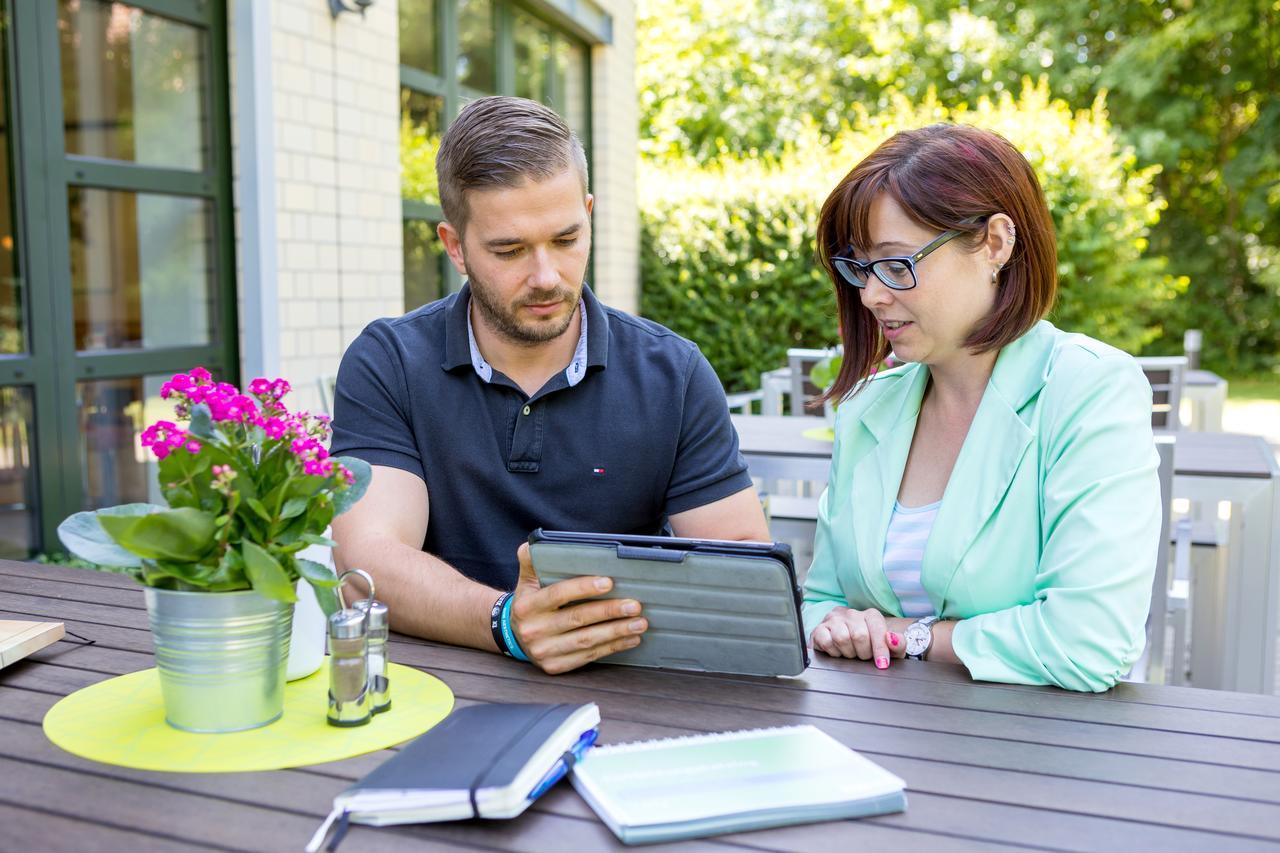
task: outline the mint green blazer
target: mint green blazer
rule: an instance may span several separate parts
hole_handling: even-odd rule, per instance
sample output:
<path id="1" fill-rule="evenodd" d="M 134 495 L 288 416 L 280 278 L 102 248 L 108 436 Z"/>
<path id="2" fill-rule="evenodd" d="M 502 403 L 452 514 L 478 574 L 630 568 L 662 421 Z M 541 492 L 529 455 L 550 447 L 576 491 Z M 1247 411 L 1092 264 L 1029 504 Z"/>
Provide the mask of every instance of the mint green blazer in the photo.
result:
<path id="1" fill-rule="evenodd" d="M 956 620 L 953 647 L 975 680 L 1056 685 L 1070 690 L 1103 691 L 1127 673 L 1142 651 L 1160 533 L 1161 502 L 1152 429 L 1150 387 L 1133 357 L 1085 336 L 1064 333 L 1044 320 L 1002 350 L 951 475 L 923 555 L 921 583 L 941 618 Z M 809 634 L 836 605 L 903 615 L 881 565 L 887 531 L 929 375 L 925 365 L 911 363 L 879 374 L 839 407 L 829 486 L 820 499 L 814 558 L 805 583 L 804 622 Z"/>

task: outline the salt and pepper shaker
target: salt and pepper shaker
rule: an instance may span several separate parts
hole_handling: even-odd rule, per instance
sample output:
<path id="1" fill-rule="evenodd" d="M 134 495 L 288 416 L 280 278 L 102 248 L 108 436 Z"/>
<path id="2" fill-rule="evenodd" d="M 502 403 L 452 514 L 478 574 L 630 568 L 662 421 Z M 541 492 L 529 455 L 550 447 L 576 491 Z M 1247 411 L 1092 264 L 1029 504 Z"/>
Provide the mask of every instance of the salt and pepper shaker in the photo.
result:
<path id="1" fill-rule="evenodd" d="M 373 591 L 371 586 L 369 598 L 355 605 L 365 611 L 368 624 L 368 682 L 371 699 L 372 713 L 377 714 L 390 709 L 391 705 L 387 652 L 387 643 L 389 631 L 389 610 L 386 604 L 373 598 Z"/>
<path id="2" fill-rule="evenodd" d="M 328 618 L 328 631 L 330 658 L 330 674 L 327 721 L 333 726 L 350 727 L 366 724 L 372 716 L 372 699 L 369 689 L 369 615 L 365 608 L 358 604 L 349 608 L 344 606 Z M 373 579 L 366 573 L 357 569 L 344 572 L 339 576 L 339 598 L 341 602 L 341 583 L 348 575 L 357 574 L 365 579 L 372 599 L 374 592 Z"/>

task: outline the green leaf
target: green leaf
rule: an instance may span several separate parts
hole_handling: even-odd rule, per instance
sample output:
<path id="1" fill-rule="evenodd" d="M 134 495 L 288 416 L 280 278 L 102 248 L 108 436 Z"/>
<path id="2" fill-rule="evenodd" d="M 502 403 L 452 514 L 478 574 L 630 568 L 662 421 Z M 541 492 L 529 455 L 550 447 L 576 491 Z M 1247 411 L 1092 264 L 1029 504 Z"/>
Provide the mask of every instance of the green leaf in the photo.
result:
<path id="1" fill-rule="evenodd" d="M 138 516 L 165 509 L 160 506 L 143 503 L 121 505 L 101 510 L 75 513 L 63 521 L 57 529 L 59 539 L 70 553 L 88 562 L 104 567 L 139 569 L 142 565 L 139 556 L 123 548 L 108 534 L 99 521 L 99 514 L 110 514 L 118 516 Z"/>
<path id="2" fill-rule="evenodd" d="M 258 498 L 250 497 L 244 501 L 259 517 L 268 522 L 272 521 L 272 517 L 264 504 Z"/>
<path id="3" fill-rule="evenodd" d="M 371 466 L 363 460 L 348 456 L 336 457 L 335 461 L 341 464 L 354 474 L 354 482 L 345 489 L 338 491 L 334 494 L 334 507 L 335 515 L 341 514 L 359 501 L 367 489 L 372 475 Z"/>
<path id="4" fill-rule="evenodd" d="M 105 531 L 120 545 L 129 551 L 146 559 L 182 562 L 197 562 L 213 547 L 216 528 L 213 516 L 198 509 L 186 507 L 175 509 L 166 509 L 141 515 L 115 515 L 100 511 L 97 518 Z"/>
<path id="5" fill-rule="evenodd" d="M 342 608 L 338 599 L 336 588 L 312 585 L 316 596 L 317 601 L 326 617 L 330 616 Z"/>
<path id="6" fill-rule="evenodd" d="M 206 562 L 194 563 L 182 563 L 160 560 L 146 560 L 145 564 L 152 577 L 157 577 L 163 574 L 176 579 L 181 583 L 182 587 L 191 591 L 206 591 L 210 592 L 231 591 L 251 588 L 243 573 L 239 571 L 238 576 L 231 577 L 221 563 Z"/>
<path id="7" fill-rule="evenodd" d="M 285 602 L 291 603 L 296 601 L 295 585 L 275 557 L 260 546 L 250 541 L 246 541 L 241 544 L 247 574 L 255 590 L 266 597 Z"/>
<path id="8" fill-rule="evenodd" d="M 211 579 L 211 588 L 220 591 L 229 591 L 251 589 L 253 586 L 247 574 L 244 558 L 236 548 L 228 547 L 223 554 L 215 574 Z"/>
<path id="9" fill-rule="evenodd" d="M 294 518 L 306 510 L 310 499 L 309 497 L 295 497 L 286 501 L 281 511 L 280 519 L 285 519 Z"/>
<path id="10" fill-rule="evenodd" d="M 207 442 L 214 442 L 217 438 L 216 430 L 209 407 L 203 403 L 198 403 L 191 408 L 191 417 L 188 432 L 197 438 Z"/>
<path id="11" fill-rule="evenodd" d="M 318 562 L 303 558 L 295 558 L 299 574 L 315 587 L 336 587 L 339 582 L 335 572 L 327 566 Z"/>
<path id="12" fill-rule="evenodd" d="M 304 533 L 299 537 L 299 541 L 311 545 L 318 545 L 330 547 L 337 547 L 336 541 L 321 535 L 310 533 Z"/>

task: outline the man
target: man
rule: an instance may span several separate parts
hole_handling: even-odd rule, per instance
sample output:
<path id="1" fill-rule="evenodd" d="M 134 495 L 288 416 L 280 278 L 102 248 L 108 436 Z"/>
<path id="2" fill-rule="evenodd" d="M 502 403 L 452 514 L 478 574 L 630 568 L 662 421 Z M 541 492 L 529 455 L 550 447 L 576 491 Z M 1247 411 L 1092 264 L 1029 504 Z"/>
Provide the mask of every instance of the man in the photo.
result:
<path id="1" fill-rule="evenodd" d="M 612 588 L 610 578 L 574 578 L 540 588 L 523 542 L 533 528 L 656 534 L 668 523 L 675 535 L 739 540 L 768 539 L 767 526 L 739 450 L 720 383 L 698 348 L 663 327 L 602 306 L 583 282 L 590 250 L 592 205 L 583 146 L 554 112 L 530 100 L 492 96 L 468 104 L 445 134 L 436 163 L 444 221 L 437 229 L 450 260 L 467 281 L 459 293 L 394 319 L 373 322 L 345 353 L 336 386 L 333 452 L 361 457 L 374 467 L 371 485 L 359 504 L 333 522 L 339 564 L 372 572 L 396 630 L 445 642 L 525 656 L 547 672 L 562 672 L 638 644 L 647 624 L 634 600 L 598 600 Z M 516 649 L 497 628 L 503 590 L 515 590 L 505 614 Z"/>

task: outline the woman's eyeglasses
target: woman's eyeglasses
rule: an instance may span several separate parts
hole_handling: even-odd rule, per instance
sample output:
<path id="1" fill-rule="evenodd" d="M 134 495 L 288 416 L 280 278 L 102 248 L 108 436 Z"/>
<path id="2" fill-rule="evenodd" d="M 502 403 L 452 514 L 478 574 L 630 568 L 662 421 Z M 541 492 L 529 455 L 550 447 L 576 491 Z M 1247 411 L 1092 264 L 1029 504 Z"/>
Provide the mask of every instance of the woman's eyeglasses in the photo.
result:
<path id="1" fill-rule="evenodd" d="M 917 287 L 916 264 L 954 238 L 966 232 L 961 229 L 953 229 L 944 232 L 911 255 L 888 257 L 865 261 L 861 261 L 852 257 L 853 247 L 849 247 L 844 255 L 837 255 L 830 258 L 833 268 L 847 284 L 860 289 L 865 288 L 872 273 L 888 287 L 895 290 L 908 290 Z M 967 225 L 976 223 L 978 218 L 961 223 Z"/>

